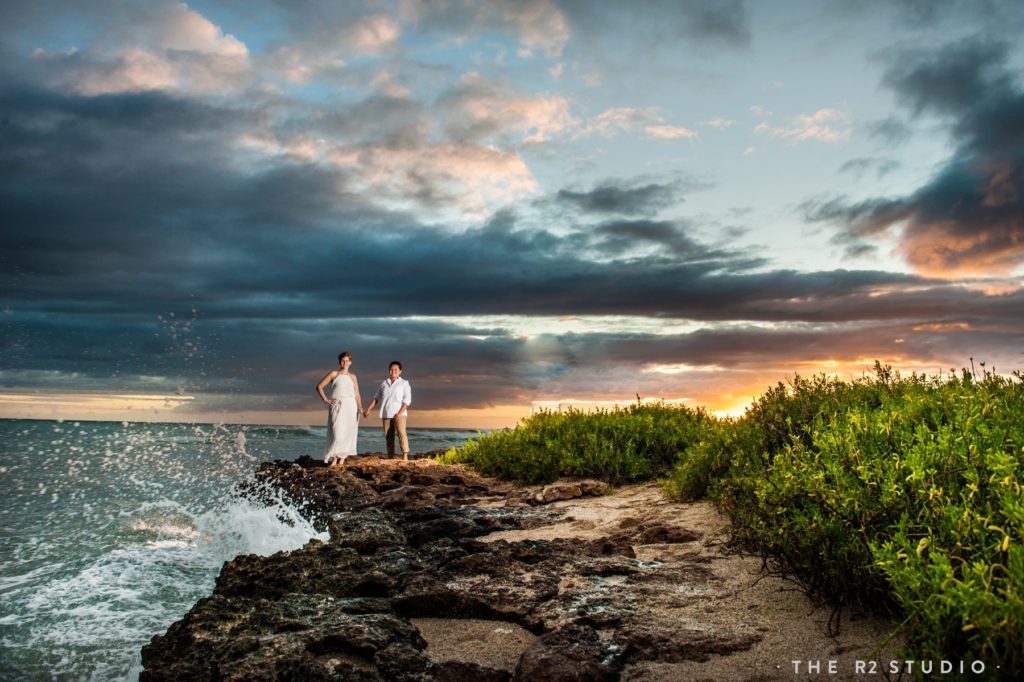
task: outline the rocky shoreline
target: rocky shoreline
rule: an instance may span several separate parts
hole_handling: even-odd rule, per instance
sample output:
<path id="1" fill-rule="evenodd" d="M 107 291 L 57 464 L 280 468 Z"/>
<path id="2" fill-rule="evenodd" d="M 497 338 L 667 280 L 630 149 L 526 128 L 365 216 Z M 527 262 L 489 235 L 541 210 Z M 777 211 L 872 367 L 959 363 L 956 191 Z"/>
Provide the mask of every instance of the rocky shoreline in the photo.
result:
<path id="1" fill-rule="evenodd" d="M 184 680 L 520 680 L 795 679 L 788 662 L 794 658 L 850 660 L 878 656 L 873 649 L 888 625 L 868 619 L 847 620 L 845 640 L 827 636 L 824 625 L 829 615 L 782 585 L 759 579 L 757 561 L 721 553 L 723 522 L 709 505 L 677 505 L 665 500 L 656 486 L 634 486 L 605 495 L 608 487 L 596 481 L 561 482 L 552 486 L 524 488 L 428 460 L 404 462 L 365 456 L 351 459 L 347 468 L 336 472 L 309 458 L 260 465 L 256 478 L 281 490 L 331 536 L 328 542 L 313 541 L 300 549 L 265 557 L 246 555 L 225 563 L 211 596 L 201 599 L 186 615 L 142 649 L 142 681 Z M 265 494 L 266 487 L 252 486 L 251 495 Z"/>

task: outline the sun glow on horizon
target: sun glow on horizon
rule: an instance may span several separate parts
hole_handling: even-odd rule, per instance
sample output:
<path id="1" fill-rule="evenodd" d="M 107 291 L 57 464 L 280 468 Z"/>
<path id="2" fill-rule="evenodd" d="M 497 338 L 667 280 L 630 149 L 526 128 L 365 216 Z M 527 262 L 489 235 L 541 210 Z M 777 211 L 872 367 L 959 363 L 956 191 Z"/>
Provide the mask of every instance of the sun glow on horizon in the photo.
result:
<path id="1" fill-rule="evenodd" d="M 688 372 L 719 372 L 726 369 L 718 365 L 694 365 L 683 363 L 677 363 L 673 364 L 654 364 L 645 366 L 640 370 L 644 373 L 677 374 Z"/>
<path id="2" fill-rule="evenodd" d="M 867 356 L 848 359 L 838 356 L 793 363 L 789 368 L 727 368 L 676 363 L 650 364 L 641 369 L 641 375 L 664 377 L 658 385 L 658 395 L 648 390 L 646 394 L 588 395 L 587 390 L 561 395 L 548 391 L 537 391 L 541 396 L 527 402 L 468 407 L 411 410 L 410 428 L 510 428 L 537 411 L 591 410 L 613 410 L 635 404 L 661 403 L 703 409 L 719 417 L 738 417 L 770 387 L 792 381 L 793 377 L 822 375 L 847 382 L 872 375 L 876 360 Z M 70 392 L 45 391 L 23 392 L 9 390 L 0 393 L 0 418 L 23 419 L 220 423 L 285 426 L 290 425 L 320 426 L 326 422 L 322 409 L 272 408 L 275 396 L 264 396 L 258 409 L 237 409 L 237 398 L 227 394 L 174 395 L 94 391 Z M 889 357 L 878 361 L 903 375 L 942 376 L 952 368 L 939 362 L 918 357 Z M 372 416 L 361 420 L 362 428 L 376 428 L 378 420 Z M 967 323 L 952 322 L 940 325 L 955 331 Z M 982 368 L 986 365 L 976 358 Z"/>
<path id="3" fill-rule="evenodd" d="M 140 394 L 89 392 L 49 392 L 15 393 L 0 393 L 0 417 L 16 419 L 75 419 L 120 421 L 126 419 L 133 421 L 145 420 L 162 421 L 156 417 L 172 416 L 172 411 L 189 405 L 196 397 L 186 395 Z"/>

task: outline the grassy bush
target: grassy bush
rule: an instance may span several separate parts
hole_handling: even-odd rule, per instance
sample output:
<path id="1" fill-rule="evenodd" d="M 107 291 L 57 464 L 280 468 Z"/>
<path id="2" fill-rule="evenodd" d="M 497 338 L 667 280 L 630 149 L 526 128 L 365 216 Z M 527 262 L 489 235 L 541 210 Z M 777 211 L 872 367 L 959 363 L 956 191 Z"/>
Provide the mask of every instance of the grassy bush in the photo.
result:
<path id="1" fill-rule="evenodd" d="M 733 454 L 740 447 L 739 442 L 744 440 L 743 425 L 732 419 L 707 420 L 699 432 L 700 438 L 687 449 L 678 460 L 673 470 L 661 482 L 669 497 L 681 501 L 690 501 L 705 498 L 709 493 L 709 487 L 715 484 L 730 466 Z"/>
<path id="2" fill-rule="evenodd" d="M 907 414 L 921 416 L 921 424 L 905 426 L 901 437 L 908 445 L 899 468 L 905 473 L 899 517 L 893 525 L 870 539 L 875 566 L 885 574 L 895 598 L 907 614 L 907 632 L 913 652 L 924 658 L 977 659 L 1001 665 L 999 675 L 1009 677 L 1024 670 L 1024 504 L 1021 486 L 1024 476 L 1024 391 L 1021 384 L 995 378 L 976 383 L 968 377 L 941 386 L 930 395 L 911 396 L 900 404 Z"/>
<path id="3" fill-rule="evenodd" d="M 795 443 L 810 445 L 815 421 L 830 418 L 854 405 L 873 406 L 880 404 L 882 392 L 888 392 L 893 377 L 890 370 L 876 365 L 876 381 L 845 382 L 820 375 L 809 379 L 797 376 L 788 384 L 779 383 L 753 402 L 741 419 L 723 419 L 704 431 L 703 438 L 681 457 L 674 471 L 663 483 L 670 496 L 683 502 L 703 498 L 720 482 L 727 471 L 748 468 L 753 464 L 755 470 L 760 468 L 763 456 L 769 463 L 776 453 Z"/>
<path id="4" fill-rule="evenodd" d="M 715 421 L 702 410 L 658 404 L 634 404 L 628 407 L 587 412 L 572 409 L 565 411 L 540 411 L 523 420 L 515 429 L 491 432 L 448 452 L 442 459 L 447 463 L 465 463 L 485 474 L 505 477 L 526 483 L 547 483 L 564 476 L 597 478 L 613 484 L 650 479 L 666 474 L 674 465 L 680 453 L 699 440 L 702 430 Z"/>
<path id="5" fill-rule="evenodd" d="M 942 381 L 916 376 L 902 378 L 879 366 L 874 378 L 846 383 L 823 378 L 796 381 L 769 391 L 740 419 L 718 425 L 720 432 L 699 442 L 683 459 L 666 485 L 670 493 L 690 499 L 706 491 L 730 515 L 736 540 L 778 559 L 811 593 L 837 604 L 858 603 L 903 614 L 911 653 L 919 659 L 980 659 L 1006 673 L 1024 669 L 1024 600 L 1024 503 L 1020 497 L 1024 471 L 1024 389 L 1021 382 L 992 376 L 978 382 L 968 373 Z"/>

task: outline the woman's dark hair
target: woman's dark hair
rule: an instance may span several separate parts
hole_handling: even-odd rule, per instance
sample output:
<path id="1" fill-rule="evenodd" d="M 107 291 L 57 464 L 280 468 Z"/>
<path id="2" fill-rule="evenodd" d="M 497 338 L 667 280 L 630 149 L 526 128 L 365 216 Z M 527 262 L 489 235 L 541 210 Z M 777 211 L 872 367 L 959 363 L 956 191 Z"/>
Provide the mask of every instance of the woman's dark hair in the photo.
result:
<path id="1" fill-rule="evenodd" d="M 352 353 L 348 351 L 343 351 L 343 352 L 339 354 L 338 359 L 339 364 L 343 359 L 343 358 L 348 357 L 351 361 L 352 357 Z"/>
<path id="2" fill-rule="evenodd" d="M 392 366 L 396 365 L 398 366 L 401 371 L 402 369 L 402 363 L 396 360 L 394 360 L 389 363 L 389 368 Z"/>

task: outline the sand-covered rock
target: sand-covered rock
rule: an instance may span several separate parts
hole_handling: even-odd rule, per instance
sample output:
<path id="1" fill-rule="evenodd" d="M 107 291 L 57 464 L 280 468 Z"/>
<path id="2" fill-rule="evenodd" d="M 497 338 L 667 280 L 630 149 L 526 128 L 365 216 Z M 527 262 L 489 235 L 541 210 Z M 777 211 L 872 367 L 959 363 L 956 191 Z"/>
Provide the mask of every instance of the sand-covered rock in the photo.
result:
<path id="1" fill-rule="evenodd" d="M 558 482 L 545 486 L 533 496 L 533 501 L 539 504 L 545 504 L 556 501 L 573 499 L 586 496 L 597 496 L 605 494 L 609 488 L 608 484 L 594 480 Z"/>

